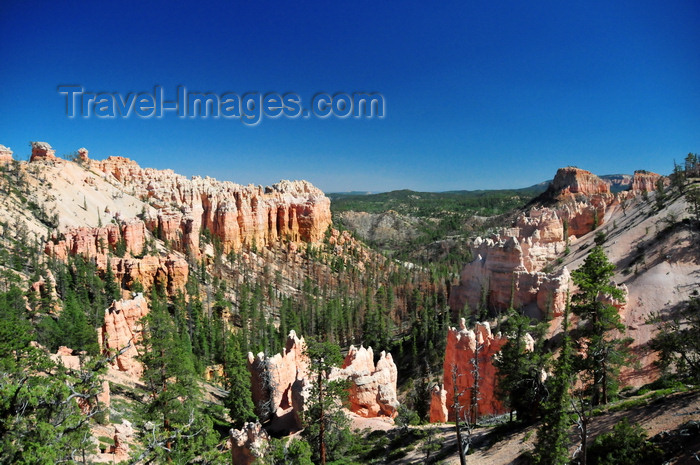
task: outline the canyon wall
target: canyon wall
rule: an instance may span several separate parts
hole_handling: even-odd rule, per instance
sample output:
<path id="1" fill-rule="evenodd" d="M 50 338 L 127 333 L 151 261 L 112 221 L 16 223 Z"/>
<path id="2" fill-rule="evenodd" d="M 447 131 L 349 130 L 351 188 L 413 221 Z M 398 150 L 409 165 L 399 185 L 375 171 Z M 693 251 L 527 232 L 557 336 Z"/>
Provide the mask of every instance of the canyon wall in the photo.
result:
<path id="1" fill-rule="evenodd" d="M 45 251 L 49 256 L 64 260 L 71 256 L 81 255 L 94 261 L 99 272 L 104 274 L 109 266 L 121 288 L 129 289 L 138 281 L 147 292 L 155 285 L 162 287 L 171 296 L 184 289 L 189 275 L 189 265 L 182 255 L 175 253 L 164 255 L 144 255 L 146 239 L 146 229 L 142 220 L 133 219 L 110 225 L 94 228 L 85 227 L 68 229 L 60 236 L 54 235 L 45 244 Z M 121 240 L 125 249 L 125 256 L 120 257 L 113 254 Z"/>
<path id="2" fill-rule="evenodd" d="M 670 180 L 667 178 L 659 174 L 643 170 L 638 170 L 634 172 L 631 191 L 638 192 L 648 191 L 647 192 L 655 191 L 657 187 L 657 183 L 659 179 L 664 179 L 664 185 L 668 185 Z"/>
<path id="3" fill-rule="evenodd" d="M 157 231 L 159 239 L 167 240 L 178 250 L 198 256 L 200 252 L 200 234 L 207 230 L 220 241 L 224 253 L 240 250 L 244 246 L 271 246 L 278 242 L 320 242 L 331 223 L 330 201 L 322 192 L 307 181 L 283 181 L 267 187 L 249 185 L 245 186 L 209 178 L 194 177 L 188 179 L 169 170 L 160 170 L 139 167 L 138 163 L 123 157 L 110 157 L 102 161 L 90 161 L 90 167 L 103 173 L 113 182 L 123 185 L 124 190 L 149 203 L 157 209 L 157 215 L 145 219 L 148 230 Z"/>
<path id="4" fill-rule="evenodd" d="M 489 238 L 476 238 L 472 245 L 474 260 L 462 268 L 459 284 L 452 287 L 450 294 L 450 306 L 454 314 L 459 314 L 467 305 L 472 312 L 484 305 L 492 312 L 502 311 L 512 305 L 516 308 L 529 307 L 532 316 L 558 316 L 562 314 L 570 281 L 569 271 L 564 267 L 554 272 L 546 272 L 549 265 L 564 253 L 569 245 L 575 243 L 579 237 L 589 233 L 604 223 L 609 211 L 620 204 L 620 199 L 630 197 L 634 192 L 610 193 L 608 184 L 590 172 L 572 167 L 559 169 L 549 188 L 529 210 L 520 214 L 510 228 L 503 228 Z M 645 175 L 646 181 L 642 180 L 641 172 L 636 172 L 636 186 L 648 186 L 651 178 Z"/>
<path id="5" fill-rule="evenodd" d="M 561 196 L 573 194 L 578 194 L 589 195 L 610 193 L 610 185 L 591 172 L 574 167 L 566 167 L 559 169 L 549 187 L 549 191 Z"/>

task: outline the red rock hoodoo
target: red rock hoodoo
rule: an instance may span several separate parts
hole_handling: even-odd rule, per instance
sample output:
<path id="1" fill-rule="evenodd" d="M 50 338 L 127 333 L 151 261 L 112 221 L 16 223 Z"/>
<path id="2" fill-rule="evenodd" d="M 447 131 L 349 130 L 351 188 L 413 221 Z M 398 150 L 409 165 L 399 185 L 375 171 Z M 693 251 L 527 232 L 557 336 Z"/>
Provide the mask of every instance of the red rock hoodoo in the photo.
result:
<path id="1" fill-rule="evenodd" d="M 505 342 L 506 338 L 492 334 L 488 323 L 477 323 L 474 330 L 467 330 L 462 318 L 459 330 L 455 328 L 449 328 L 443 368 L 443 390 L 434 390 L 431 399 L 431 421 L 440 421 L 446 410 L 449 421 L 454 421 L 456 413 L 452 402 L 456 391 L 459 395 L 459 403 L 461 407 L 460 417 L 470 418 L 470 408 L 475 382 L 476 365 L 478 364 L 479 383 L 477 416 L 501 413 L 505 412 L 505 408 L 495 395 L 496 379 L 496 369 L 493 364 L 493 356 L 498 353 Z"/>
<path id="2" fill-rule="evenodd" d="M 141 331 L 140 320 L 149 313 L 147 300 L 140 294 L 129 300 L 113 301 L 110 307 L 105 312 L 103 327 L 98 328 L 98 339 L 102 352 L 106 355 L 113 355 L 124 349 L 124 352 L 116 356 L 111 365 L 119 371 L 123 371 L 138 379 L 143 374 L 143 366 L 136 358 L 139 354 L 137 346 L 141 339 Z"/>
<path id="3" fill-rule="evenodd" d="M 254 402 L 260 412 L 263 406 L 267 406 L 277 419 L 291 414 L 299 427 L 299 413 L 303 411 L 310 386 L 308 371 L 308 362 L 303 353 L 305 347 L 303 338 L 299 339 L 294 331 L 290 331 L 285 348 L 282 353 L 267 358 L 262 352 L 255 356 L 251 353 L 248 354 L 248 368 L 251 374 L 251 383 Z M 346 379 L 350 381 L 349 394 L 350 411 L 364 417 L 373 417 L 380 416 L 395 417 L 399 406 L 396 393 L 397 369 L 390 354 L 382 352 L 376 366 L 372 349 L 362 347 L 358 349 L 351 346 L 342 367 L 331 372 L 330 379 Z"/>
<path id="4" fill-rule="evenodd" d="M 30 162 L 41 161 L 54 161 L 58 159 L 55 155 L 55 150 L 51 146 L 51 145 L 45 142 L 31 142 L 32 150 L 32 154 L 31 152 Z"/>
<path id="5" fill-rule="evenodd" d="M 230 441 L 233 463 L 237 465 L 251 465 L 263 457 L 268 446 L 269 436 L 260 423 L 249 422 L 243 425 L 242 429 L 230 429 Z"/>

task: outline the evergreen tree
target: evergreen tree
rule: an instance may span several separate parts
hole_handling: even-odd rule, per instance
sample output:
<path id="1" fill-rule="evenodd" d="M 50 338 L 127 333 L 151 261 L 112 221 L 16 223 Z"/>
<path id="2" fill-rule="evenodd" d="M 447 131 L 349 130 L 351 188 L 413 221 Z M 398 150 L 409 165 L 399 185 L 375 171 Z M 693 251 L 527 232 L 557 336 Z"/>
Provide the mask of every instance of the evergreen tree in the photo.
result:
<path id="1" fill-rule="evenodd" d="M 543 418 L 537 433 L 537 439 L 534 451 L 534 463 L 538 465 L 567 465 L 569 461 L 569 431 L 571 423 L 568 412 L 571 399 L 570 392 L 574 377 L 572 340 L 569 331 L 569 306 L 567 305 L 564 315 L 562 336 L 563 338 L 559 356 L 555 363 L 554 373 L 548 380 L 549 395 L 544 403 Z"/>
<path id="2" fill-rule="evenodd" d="M 97 343 L 97 335 L 95 329 L 89 325 L 86 315 L 79 305 L 76 296 L 72 291 L 69 290 L 64 301 L 63 309 L 58 320 L 58 327 L 60 332 L 61 338 L 59 345 L 64 345 L 76 351 L 85 351 L 90 355 L 96 355 L 99 351 L 99 347 Z"/>
<path id="3" fill-rule="evenodd" d="M 215 447 L 219 439 L 213 428 L 212 421 L 201 412 L 201 395 L 197 381 L 191 353 L 168 310 L 163 296 L 154 289 L 151 296 L 151 309 L 144 322 L 141 360 L 144 365 L 143 380 L 147 388 L 149 400 L 140 407 L 139 430 L 142 434 L 142 450 L 138 452 L 134 460 L 141 460 L 162 462 L 191 463 L 194 458 L 202 455 L 209 456 L 215 461 L 222 459 Z"/>
<path id="4" fill-rule="evenodd" d="M 672 371 L 678 378 L 696 382 L 700 381 L 700 300 L 693 298 L 683 306 L 680 312 L 667 321 L 663 321 L 658 315 L 651 322 L 660 323 L 659 332 L 651 342 L 651 348 L 659 352 L 658 364 L 664 372 Z"/>
<path id="5" fill-rule="evenodd" d="M 246 363 L 239 339 L 237 335 L 231 334 L 228 340 L 224 365 L 226 380 L 226 387 L 229 392 L 224 402 L 229 411 L 235 428 L 240 428 L 244 423 L 255 419 L 254 406 L 252 400 L 250 374 L 247 368 Z"/>
<path id="6" fill-rule="evenodd" d="M 688 187 L 685 192 L 685 198 L 689 205 L 687 210 L 693 215 L 696 225 L 700 225 L 700 187 L 696 184 Z"/>
<path id="7" fill-rule="evenodd" d="M 310 445 L 304 440 L 295 438 L 290 440 L 288 438 L 276 439 L 272 438 L 270 442 L 270 447 L 265 457 L 262 461 L 265 465 L 314 465 L 311 459 L 312 453 Z"/>
<path id="8" fill-rule="evenodd" d="M 547 366 L 548 358 L 544 353 L 542 341 L 546 323 L 531 327 L 529 318 L 510 308 L 508 312 L 508 318 L 502 323 L 500 328 L 501 332 L 508 335 L 508 339 L 497 356 L 494 360 L 494 365 L 497 369 L 497 396 L 507 404 L 511 412 L 511 422 L 513 410 L 517 412 L 518 421 L 528 424 L 536 420 L 539 414 L 546 395 L 546 388 L 542 374 Z M 534 346 L 533 350 L 528 350 L 526 338 L 533 337 Z"/>
<path id="9" fill-rule="evenodd" d="M 664 179 L 663 178 L 659 178 L 656 183 L 656 194 L 655 198 L 656 206 L 657 210 L 661 210 L 664 207 L 667 196 Z"/>
<path id="10" fill-rule="evenodd" d="M 593 442 L 587 455 L 587 464 L 592 465 L 636 465 L 644 463 L 654 464 L 663 462 L 664 452 L 646 440 L 646 432 L 639 424 L 630 425 L 628 418 L 624 418 L 615 425 L 612 432 L 599 435 Z"/>
<path id="11" fill-rule="evenodd" d="M 306 342 L 307 346 L 305 353 L 309 360 L 309 373 L 311 381 L 311 391 L 309 399 L 308 409 L 304 415 L 304 422 L 305 426 L 304 435 L 315 448 L 314 457 L 321 465 L 325 465 L 327 460 L 339 460 L 349 445 L 351 438 L 349 427 L 349 422 L 341 407 L 347 397 L 346 382 L 338 380 L 332 381 L 328 379 L 332 368 L 339 366 L 343 359 L 338 346 L 327 342 L 320 342 L 310 337 Z"/>
<path id="12" fill-rule="evenodd" d="M 586 384 L 592 405 L 606 404 L 610 396 L 617 391 L 616 375 L 626 356 L 625 343 L 629 341 L 614 337 L 615 332 L 624 330 L 617 308 L 606 301 L 612 299 L 624 302 L 624 292 L 611 282 L 615 268 L 614 264 L 610 263 L 601 246 L 595 246 L 585 260 L 583 265 L 572 273 L 572 279 L 580 291 L 572 297 L 572 312 L 581 319 L 577 335 L 580 341 L 585 343 L 585 353 L 577 359 L 578 365 L 584 376 L 582 381 Z"/>
<path id="13" fill-rule="evenodd" d="M 95 400 L 101 385 L 99 377 L 104 369 L 104 363 L 95 360 L 78 373 L 73 373 L 54 363 L 42 349 L 32 345 L 31 325 L 24 314 L 24 304 L 21 291 L 13 286 L 8 292 L 0 295 L 0 463 L 42 464 L 68 462 L 73 463 L 80 459 L 85 463 L 85 456 L 93 451 L 90 433 L 90 419 L 100 412 L 100 407 Z"/>
<path id="14" fill-rule="evenodd" d="M 109 303 L 113 300 L 119 300 L 121 297 L 121 289 L 119 285 L 116 280 L 111 264 L 111 260 L 112 259 L 108 258 L 104 278 L 104 284 L 105 294 L 107 298 L 107 303 Z"/>

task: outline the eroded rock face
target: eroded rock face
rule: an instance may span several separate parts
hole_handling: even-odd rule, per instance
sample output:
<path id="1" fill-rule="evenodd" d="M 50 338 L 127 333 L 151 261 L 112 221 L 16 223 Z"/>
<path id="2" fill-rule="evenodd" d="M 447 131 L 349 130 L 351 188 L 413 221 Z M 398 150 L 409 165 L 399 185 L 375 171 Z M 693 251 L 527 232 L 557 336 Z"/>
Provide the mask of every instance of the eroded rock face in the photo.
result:
<path id="1" fill-rule="evenodd" d="M 70 256 L 81 255 L 94 260 L 100 273 L 104 273 L 109 265 L 122 288 L 129 289 L 137 281 L 143 285 L 144 289 L 150 290 L 154 284 L 161 286 L 171 295 L 183 290 L 189 276 L 189 267 L 186 260 L 181 255 L 172 253 L 165 256 L 147 255 L 142 258 L 136 258 L 127 254 L 138 255 L 143 254 L 146 238 L 146 226 L 141 220 L 131 219 L 118 224 L 110 224 L 104 227 L 92 228 L 86 227 L 69 229 L 64 233 L 65 239 L 53 238 L 46 243 L 45 252 L 50 256 L 65 260 Z M 123 257 L 112 256 L 110 252 L 116 249 L 120 240 L 124 241 L 127 255 Z"/>
<path id="2" fill-rule="evenodd" d="M 448 421 L 447 396 L 447 391 L 443 389 L 440 385 L 434 385 L 431 391 L 430 416 L 430 423 L 444 423 Z"/>
<path id="3" fill-rule="evenodd" d="M 125 300 L 113 301 L 110 307 L 105 312 L 103 327 L 98 329 L 98 339 L 102 352 L 106 355 L 113 355 L 126 348 L 124 352 L 114 358 L 112 366 L 118 370 L 128 373 L 138 379 L 143 373 L 143 366 L 136 358 L 139 354 L 137 345 L 141 340 L 141 334 L 142 328 L 139 321 L 149 313 L 147 301 L 142 295 L 138 294 L 132 300 Z"/>
<path id="4" fill-rule="evenodd" d="M 91 166 L 124 185 L 127 190 L 144 200 L 148 200 L 158 211 L 156 217 L 148 220 L 147 225 L 150 230 L 159 229 L 159 238 L 168 240 L 178 250 L 196 255 L 200 253 L 200 235 L 205 229 L 221 241 L 224 253 L 240 250 L 244 245 L 269 246 L 279 241 L 290 242 L 315 242 L 321 240 L 331 223 L 330 200 L 318 189 L 306 181 L 282 181 L 269 187 L 240 185 L 208 178 L 195 177 L 188 179 L 169 170 L 158 170 L 140 167 L 134 161 L 121 157 L 110 157 L 102 161 L 92 161 Z"/>
<path id="5" fill-rule="evenodd" d="M 344 361 L 342 369 L 334 371 L 330 377 L 334 379 L 346 379 L 350 381 L 349 396 L 350 410 L 359 415 L 368 418 L 379 416 L 386 416 L 392 418 L 396 417 L 399 404 L 396 391 L 397 387 L 397 368 L 390 353 L 382 351 L 375 367 L 374 360 L 374 355 L 371 347 L 367 348 L 361 347 L 357 349 L 352 345 Z"/>
<path id="6" fill-rule="evenodd" d="M 303 353 L 305 348 L 304 339 L 299 339 L 294 331 L 290 331 L 284 351 L 271 357 L 266 357 L 262 352 L 255 357 L 252 353 L 248 353 L 248 368 L 251 374 L 251 383 L 253 399 L 259 414 L 269 409 L 277 419 L 289 415 L 294 417 L 297 427 L 301 427 L 300 414 L 307 404 L 311 383 L 308 372 L 308 361 Z M 396 392 L 397 376 L 397 368 L 390 354 L 382 352 L 375 366 L 372 348 L 356 348 L 351 346 L 342 367 L 333 370 L 330 375 L 331 380 L 342 379 L 350 381 L 349 394 L 350 410 L 364 417 L 386 416 L 392 418 L 396 416 L 399 405 Z"/>
<path id="7" fill-rule="evenodd" d="M 474 243 L 475 260 L 465 265 L 461 272 L 459 285 L 451 287 L 450 306 L 455 313 L 467 306 L 474 311 L 485 300 L 489 308 L 505 309 L 512 305 L 516 308 L 535 304 L 542 314 L 558 315 L 563 313 L 570 276 L 566 267 L 556 273 L 546 273 L 538 271 L 559 252 L 563 252 L 566 245 L 564 241 L 553 241 L 548 243 L 534 242 L 531 236 L 521 242 L 514 236 L 506 237 L 496 236 L 491 239 L 483 240 L 479 238 Z"/>
<path id="8" fill-rule="evenodd" d="M 32 153 L 30 158 L 30 162 L 41 161 L 54 161 L 58 159 L 55 155 L 55 150 L 48 143 L 44 142 L 31 142 L 32 149 Z"/>
<path id="9" fill-rule="evenodd" d="M 33 283 L 30 287 L 30 292 L 34 293 L 37 299 L 49 299 L 52 303 L 50 311 L 55 314 L 60 313 L 61 309 L 60 299 L 56 290 L 56 280 L 51 270 L 47 269 L 44 274 L 39 280 Z"/>
<path id="10" fill-rule="evenodd" d="M 251 374 L 251 389 L 253 396 L 253 400 L 259 415 L 263 414 L 263 410 L 270 410 L 274 416 L 280 417 L 289 412 L 293 405 L 292 390 L 295 381 L 307 378 L 308 374 L 308 362 L 303 353 L 305 349 L 305 343 L 303 337 L 299 339 L 293 329 L 288 336 L 284 351 L 271 357 L 266 357 L 262 352 L 255 356 L 251 353 L 248 354 L 248 368 Z"/>
<path id="11" fill-rule="evenodd" d="M 627 191 L 616 195 L 610 193 L 608 184 L 588 171 L 570 167 L 560 169 L 549 189 L 543 196 L 550 206 L 537 206 L 518 216 L 510 228 L 504 228 L 490 238 L 478 238 L 473 242 L 472 251 L 475 260 L 465 265 L 461 272 L 459 285 L 451 287 L 450 304 L 453 313 L 459 313 L 467 304 L 472 311 L 485 302 L 489 310 L 496 311 L 506 310 L 511 304 L 516 308 L 535 307 L 539 310 L 539 315 L 559 316 L 563 313 L 570 279 L 569 271 L 565 268 L 552 273 L 544 273 L 545 268 L 564 252 L 569 244 L 603 224 L 609 209 L 619 203 L 621 195 L 631 195 Z"/>
<path id="12" fill-rule="evenodd" d="M 88 151 L 86 148 L 81 148 L 77 150 L 78 156 L 78 160 L 80 160 L 82 162 L 89 162 Z"/>
<path id="13" fill-rule="evenodd" d="M 13 152 L 10 148 L 0 144 L 0 163 L 7 163 L 12 161 L 13 159 Z"/>
<path id="14" fill-rule="evenodd" d="M 588 171 L 574 167 L 565 167 L 558 170 L 550 186 L 550 190 L 557 195 L 563 196 L 571 194 L 580 194 L 589 195 L 610 193 L 610 188 L 608 184 L 597 176 Z"/>
<path id="15" fill-rule="evenodd" d="M 256 422 L 250 422 L 245 424 L 240 430 L 234 429 L 230 429 L 230 438 L 232 458 L 232 463 L 239 465 L 251 465 L 257 460 L 263 457 L 268 446 L 269 436 L 260 423 Z"/>
<path id="16" fill-rule="evenodd" d="M 461 418 L 465 415 L 470 418 L 470 408 L 476 371 L 475 367 L 478 363 L 479 384 L 478 417 L 490 414 L 505 413 L 505 408 L 495 395 L 496 379 L 496 369 L 493 364 L 493 356 L 500 351 L 507 339 L 499 335 L 493 336 L 488 323 L 476 323 L 474 330 L 467 330 L 463 318 L 459 329 L 449 328 L 443 368 L 443 378 L 445 397 L 451 400 L 456 392 L 461 395 L 459 402 L 462 408 L 459 413 Z M 451 401 L 446 404 L 449 421 L 454 421 L 457 416 Z M 440 405 L 433 406 L 431 402 L 431 412 L 436 409 L 436 418 L 444 407 Z M 443 397 L 441 392 L 440 395 L 434 394 L 433 398 L 441 401 Z"/>
<path id="17" fill-rule="evenodd" d="M 49 255 L 65 260 L 70 255 L 82 255 L 91 258 L 106 254 L 115 248 L 120 240 L 124 241 L 127 252 L 134 255 L 142 254 L 145 242 L 146 230 L 144 222 L 137 219 L 131 219 L 118 224 L 112 223 L 102 227 L 93 228 L 89 227 L 71 228 L 64 232 L 65 239 L 59 240 L 55 238 L 47 243 L 46 250 Z"/>
<path id="18" fill-rule="evenodd" d="M 634 172 L 632 187 L 632 191 L 637 192 L 641 192 L 646 191 L 648 192 L 655 191 L 657 187 L 657 183 L 659 179 L 664 179 L 666 185 L 668 180 L 668 179 L 663 176 L 659 174 L 643 170 L 638 170 Z"/>

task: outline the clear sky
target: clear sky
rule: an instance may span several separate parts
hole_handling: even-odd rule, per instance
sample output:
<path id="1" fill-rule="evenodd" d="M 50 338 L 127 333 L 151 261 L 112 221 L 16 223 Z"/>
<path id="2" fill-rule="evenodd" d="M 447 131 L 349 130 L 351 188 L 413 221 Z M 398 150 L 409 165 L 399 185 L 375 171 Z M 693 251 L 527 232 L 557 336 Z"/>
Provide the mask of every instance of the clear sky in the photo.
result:
<path id="1" fill-rule="evenodd" d="M 61 156 L 86 146 L 94 159 L 117 154 L 135 159 L 143 166 L 172 169 L 186 175 L 200 174 L 241 183 L 269 184 L 281 179 L 307 179 L 326 191 L 410 189 L 436 191 L 444 190 L 523 187 L 551 178 L 558 166 L 575 165 L 599 174 L 630 173 L 639 168 L 666 173 L 689 152 L 700 152 L 700 3 L 696 0 L 612 1 L 307 2 L 221 1 L 178 2 L 118 1 L 74 2 L 1 0 L 0 5 L 0 143 L 13 148 L 16 158 L 27 158 L 31 140 L 49 141 Z M 147 92 L 160 84 L 171 95 L 179 83 L 191 90 L 216 92 L 296 92 L 306 100 L 318 92 L 381 92 L 387 104 L 384 119 L 267 119 L 252 127 L 230 119 L 131 118 L 126 119 L 66 118 L 64 97 L 56 91 L 60 84 L 78 84 L 88 91 Z"/>

